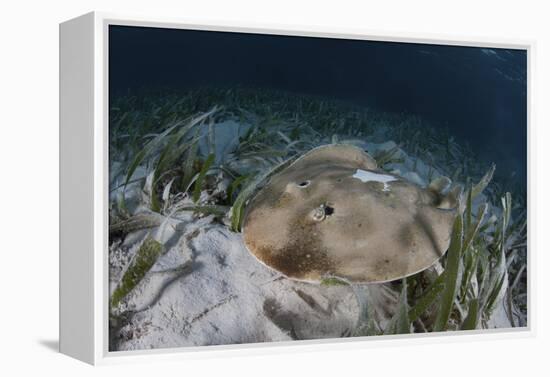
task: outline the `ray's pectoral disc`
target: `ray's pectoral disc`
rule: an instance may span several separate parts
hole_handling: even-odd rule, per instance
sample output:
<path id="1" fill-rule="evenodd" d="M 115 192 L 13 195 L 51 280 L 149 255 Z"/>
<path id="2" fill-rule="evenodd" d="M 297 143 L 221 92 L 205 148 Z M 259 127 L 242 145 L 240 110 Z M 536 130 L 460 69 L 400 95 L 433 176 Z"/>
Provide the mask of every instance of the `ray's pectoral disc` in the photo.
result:
<path id="1" fill-rule="evenodd" d="M 243 224 L 244 241 L 249 251 L 265 264 L 290 278 L 317 282 L 325 276 L 339 276 L 354 282 L 374 283 L 395 280 L 418 272 L 430 266 L 445 253 L 449 245 L 451 229 L 456 213 L 456 198 L 440 193 L 442 182 L 423 188 L 402 178 L 378 170 L 374 159 L 357 147 L 334 144 L 317 148 L 303 155 L 285 169 L 269 178 L 267 183 L 248 204 Z"/>

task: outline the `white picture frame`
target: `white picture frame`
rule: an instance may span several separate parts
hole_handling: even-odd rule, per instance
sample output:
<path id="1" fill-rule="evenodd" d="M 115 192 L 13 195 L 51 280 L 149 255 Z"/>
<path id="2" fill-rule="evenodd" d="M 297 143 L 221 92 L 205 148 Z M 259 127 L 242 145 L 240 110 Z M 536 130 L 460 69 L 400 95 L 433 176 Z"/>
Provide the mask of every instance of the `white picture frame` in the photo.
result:
<path id="1" fill-rule="evenodd" d="M 299 346 L 302 350 L 341 349 L 349 347 L 376 347 L 393 343 L 457 341 L 481 337 L 502 338 L 534 335 L 534 270 L 535 254 L 528 248 L 528 303 L 529 311 L 528 328 L 475 331 L 367 338 L 356 338 L 202 347 L 193 347 L 124 352 L 108 352 L 108 343 L 108 157 L 108 25 L 122 25 L 184 29 L 357 39 L 384 41 L 521 49 L 527 51 L 528 75 L 528 113 L 531 114 L 531 103 L 534 42 L 424 35 L 414 34 L 367 32 L 363 30 L 323 29 L 306 26 L 261 25 L 230 23 L 191 23 L 185 20 L 136 17 L 125 15 L 93 12 L 60 24 L 60 352 L 91 364 L 104 364 L 140 360 L 230 355 L 237 353 L 293 352 Z M 531 117 L 528 115 L 528 180 L 531 166 Z M 532 207 L 529 202 L 529 223 L 533 220 Z M 528 200 L 532 197 L 529 183 Z"/>

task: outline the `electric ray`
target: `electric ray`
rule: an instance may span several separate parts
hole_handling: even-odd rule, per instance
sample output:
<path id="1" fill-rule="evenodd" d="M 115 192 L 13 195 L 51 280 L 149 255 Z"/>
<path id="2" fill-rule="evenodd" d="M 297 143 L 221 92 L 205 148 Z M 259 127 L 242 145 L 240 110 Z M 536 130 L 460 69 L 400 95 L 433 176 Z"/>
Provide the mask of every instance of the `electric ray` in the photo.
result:
<path id="1" fill-rule="evenodd" d="M 445 195 L 451 181 L 443 176 L 433 182 L 425 189 L 398 176 L 381 171 L 372 157 L 359 148 L 347 145 L 333 144 L 316 148 L 302 156 L 280 172 L 273 175 L 247 206 L 243 223 L 244 241 L 249 251 L 265 264 L 290 278 L 307 281 L 318 281 L 325 277 L 336 276 L 358 283 L 384 282 L 402 278 L 426 269 L 438 260 L 447 250 L 461 190 L 458 186 Z"/>

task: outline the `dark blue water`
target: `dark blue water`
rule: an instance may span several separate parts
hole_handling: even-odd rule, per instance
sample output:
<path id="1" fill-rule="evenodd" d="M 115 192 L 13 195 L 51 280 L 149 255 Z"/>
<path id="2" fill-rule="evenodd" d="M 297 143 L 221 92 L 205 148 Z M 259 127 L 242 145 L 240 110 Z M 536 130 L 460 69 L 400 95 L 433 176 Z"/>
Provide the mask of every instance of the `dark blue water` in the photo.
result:
<path id="1" fill-rule="evenodd" d="M 527 56 L 524 50 L 502 49 L 380 42 L 196 31 L 133 27 L 110 26 L 110 95 L 122 94 L 129 89 L 172 88 L 179 90 L 201 86 L 232 86 L 263 87 L 348 101 L 383 111 L 416 114 L 436 126 L 448 127 L 456 137 L 469 142 L 481 159 L 497 163 L 497 172 L 504 177 L 515 172 L 518 183 L 526 187 L 527 145 Z"/>

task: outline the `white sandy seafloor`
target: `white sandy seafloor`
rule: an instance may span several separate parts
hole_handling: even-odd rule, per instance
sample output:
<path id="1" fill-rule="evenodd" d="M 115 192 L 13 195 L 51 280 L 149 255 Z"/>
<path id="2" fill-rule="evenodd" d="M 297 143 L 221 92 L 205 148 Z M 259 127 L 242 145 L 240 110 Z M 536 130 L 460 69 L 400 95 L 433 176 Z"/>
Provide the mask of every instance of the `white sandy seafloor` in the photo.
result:
<path id="1" fill-rule="evenodd" d="M 158 214 L 160 226 L 152 229 L 137 231 L 126 236 L 122 244 L 116 243 L 110 247 L 110 292 L 115 289 L 132 258 L 148 234 L 165 244 L 166 253 L 160 257 L 138 285 L 122 301 L 123 314 L 111 322 L 110 337 L 110 351 L 192 346 L 280 341 L 300 339 L 336 338 L 355 335 L 361 310 L 357 297 L 350 287 L 341 285 L 327 286 L 293 281 L 282 276 L 258 261 L 246 249 L 241 234 L 230 231 L 227 225 L 215 221 L 213 216 L 199 217 L 188 212 L 181 212 L 167 219 Z M 368 289 L 370 312 L 379 328 L 384 329 L 395 312 L 397 295 L 385 285 L 375 285 L 359 288 Z M 420 185 L 427 185 L 429 169 L 423 162 L 412 158 L 400 150 L 404 163 L 394 164 L 392 172 Z M 247 128 L 230 121 L 217 125 L 215 129 L 217 156 L 223 156 L 238 140 L 238 135 Z M 487 327 L 512 327 L 501 301 L 488 323 Z M 371 153 L 396 147 L 392 141 L 380 144 L 366 143 L 361 146 Z M 126 195 L 129 201 L 141 195 L 139 184 L 127 187 Z M 148 175 L 143 167 L 135 175 Z M 120 182 L 124 179 L 121 175 L 110 182 Z M 480 196 L 474 205 L 486 200 Z M 136 212 L 148 210 L 139 207 Z M 117 175 L 116 166 L 111 171 Z M 432 269 L 441 268 L 437 263 Z"/>

